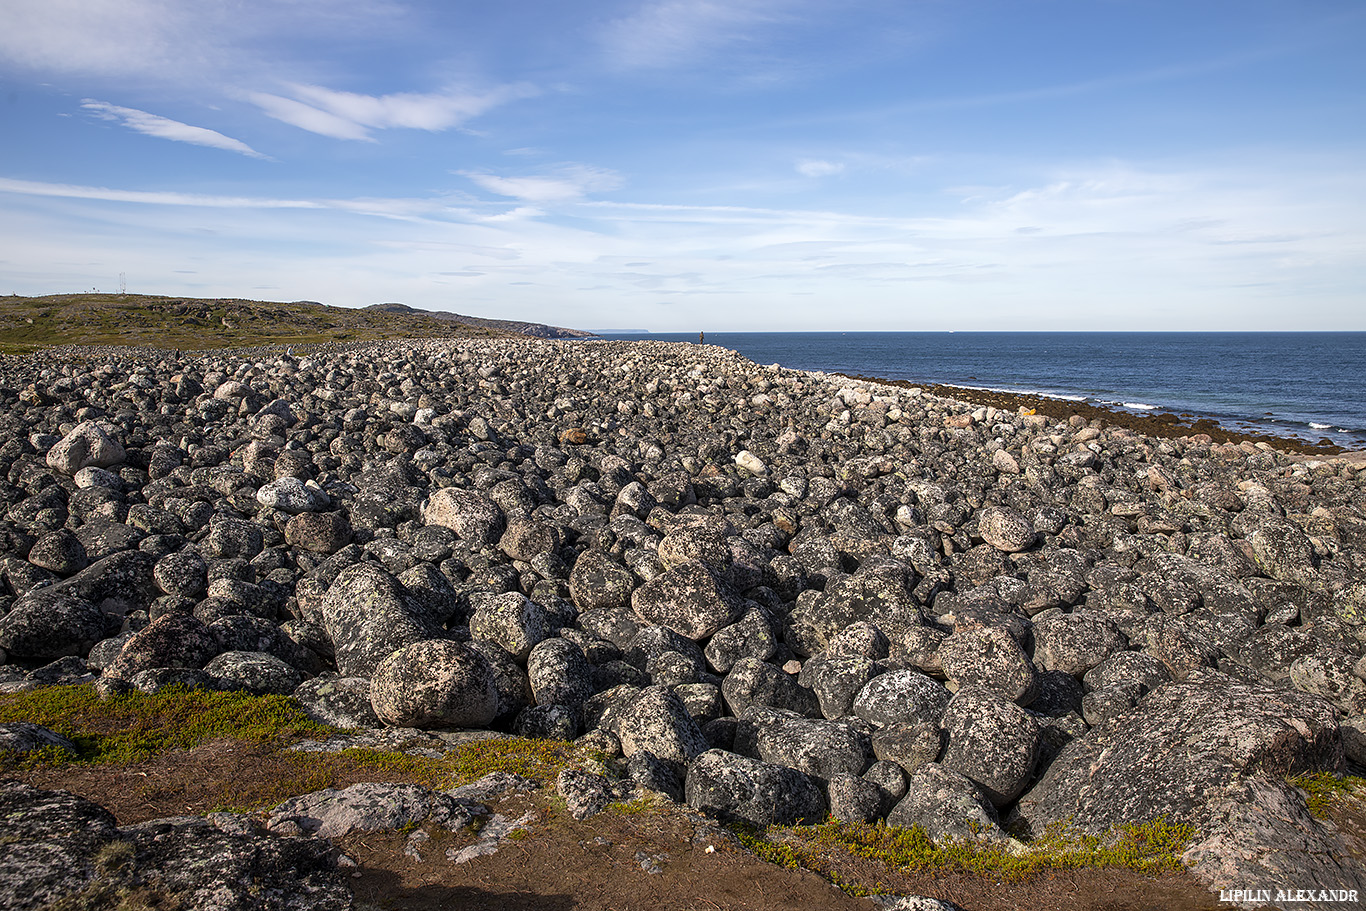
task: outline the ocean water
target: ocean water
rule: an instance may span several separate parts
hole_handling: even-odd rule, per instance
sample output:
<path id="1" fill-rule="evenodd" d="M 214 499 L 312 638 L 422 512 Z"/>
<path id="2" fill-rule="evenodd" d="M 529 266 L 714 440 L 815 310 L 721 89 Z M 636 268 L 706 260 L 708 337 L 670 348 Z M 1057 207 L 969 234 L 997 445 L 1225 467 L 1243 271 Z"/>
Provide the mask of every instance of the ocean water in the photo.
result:
<path id="1" fill-rule="evenodd" d="M 715 332 L 706 334 L 706 342 L 734 349 L 755 362 L 791 368 L 1050 395 L 1097 403 L 1140 413 L 1188 413 L 1215 420 L 1228 429 L 1313 440 L 1325 438 L 1348 449 L 1366 449 L 1366 332 L 1241 333 L 1237 332 L 845 332 L 742 333 Z M 696 342 L 696 333 L 659 334 L 623 333 L 604 337 Z"/>

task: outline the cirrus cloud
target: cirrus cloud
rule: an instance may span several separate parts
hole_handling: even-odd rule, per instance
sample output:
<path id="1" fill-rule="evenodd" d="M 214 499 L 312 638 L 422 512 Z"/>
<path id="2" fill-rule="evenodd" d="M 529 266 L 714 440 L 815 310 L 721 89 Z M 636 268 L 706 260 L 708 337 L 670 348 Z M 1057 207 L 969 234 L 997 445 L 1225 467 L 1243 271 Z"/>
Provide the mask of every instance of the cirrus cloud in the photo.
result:
<path id="1" fill-rule="evenodd" d="M 505 177 L 483 172 L 458 171 L 481 188 L 496 194 L 539 204 L 577 200 L 590 193 L 611 190 L 621 186 L 620 176 L 611 170 L 580 165 L 569 165 L 560 168 L 549 175 L 517 176 Z"/>
<path id="2" fill-rule="evenodd" d="M 536 89 L 524 84 L 502 86 L 486 92 L 455 90 L 432 93 L 396 93 L 376 96 L 335 90 L 313 85 L 291 84 L 285 88 L 290 97 L 261 92 L 248 93 L 247 98 L 268 116 L 308 131 L 338 139 L 373 141 L 372 130 L 403 128 L 440 132 L 455 127 L 504 103 L 536 94 Z"/>
<path id="3" fill-rule="evenodd" d="M 119 106 L 92 99 L 84 99 L 81 108 L 101 119 L 119 123 L 137 132 L 154 137 L 233 152 L 250 157 L 269 160 L 269 156 L 260 153 L 245 143 L 210 129 L 194 126 L 136 109 Z"/>

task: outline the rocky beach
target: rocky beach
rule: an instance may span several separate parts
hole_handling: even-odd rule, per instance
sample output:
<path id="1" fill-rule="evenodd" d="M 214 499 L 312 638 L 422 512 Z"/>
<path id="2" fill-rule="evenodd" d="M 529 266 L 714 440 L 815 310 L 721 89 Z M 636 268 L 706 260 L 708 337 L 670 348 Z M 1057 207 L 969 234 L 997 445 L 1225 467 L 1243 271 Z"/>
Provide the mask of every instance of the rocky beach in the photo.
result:
<path id="1" fill-rule="evenodd" d="M 1274 442 L 1108 423 L 1104 417 L 967 402 L 920 388 L 757 365 L 722 347 L 673 343 L 485 338 L 186 353 L 152 349 L 70 348 L 1 359 L 0 692 L 85 684 L 106 697 L 178 686 L 291 696 L 317 721 L 349 730 L 337 742 L 435 752 L 485 736 L 571 740 L 593 760 L 541 783 L 499 773 L 454 791 L 375 782 L 299 796 L 259 813 L 214 813 L 125 824 L 88 799 L 14 779 L 0 784 L 0 909 L 54 906 L 113 876 L 163 891 L 192 908 L 357 908 L 337 836 L 433 821 L 453 832 L 475 826 L 489 854 L 517 822 L 487 809 L 497 796 L 550 788 L 578 821 L 613 803 L 661 793 L 704 820 L 753 827 L 826 822 L 887 825 L 1025 854 L 1060 831 L 1103 840 L 1152 824 L 1186 831 L 1180 860 L 1216 906 L 1287 906 L 1276 890 L 1307 890 L 1319 907 L 1352 907 L 1366 892 L 1366 817 L 1334 818 L 1313 810 L 1302 776 L 1362 774 L 1366 746 L 1366 469 L 1356 457 L 1282 451 Z M 74 746 L 46 727 L 18 721 L 0 726 L 7 757 Z M 117 876 L 103 859 L 110 844 L 129 845 Z M 889 897 L 887 908 L 940 906 Z"/>

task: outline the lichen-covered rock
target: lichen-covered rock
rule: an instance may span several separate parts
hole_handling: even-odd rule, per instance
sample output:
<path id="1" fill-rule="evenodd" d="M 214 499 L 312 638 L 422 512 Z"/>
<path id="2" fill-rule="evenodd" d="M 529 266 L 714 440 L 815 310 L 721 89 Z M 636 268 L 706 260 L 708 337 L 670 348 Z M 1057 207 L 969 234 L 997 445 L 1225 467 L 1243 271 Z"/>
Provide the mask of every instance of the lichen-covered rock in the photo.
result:
<path id="1" fill-rule="evenodd" d="M 821 791 L 809 776 L 794 770 L 720 750 L 710 749 L 700 755 L 689 766 L 685 784 L 685 793 L 688 804 L 694 808 L 724 818 L 739 819 L 762 827 L 770 825 L 790 825 L 803 821 L 816 822 L 825 816 L 827 805 Z"/>
<path id="2" fill-rule="evenodd" d="M 373 728 L 382 725 L 371 704 L 371 681 L 366 678 L 332 676 L 315 678 L 301 682 L 292 693 L 293 698 L 298 702 L 308 716 L 319 722 L 343 728 Z"/>
<path id="3" fill-rule="evenodd" d="M 325 512 L 316 511 L 300 513 L 291 517 L 286 524 L 284 532 L 286 542 L 291 545 L 317 554 L 334 554 L 351 542 L 354 532 L 351 522 L 346 515 L 340 512 Z"/>
<path id="4" fill-rule="evenodd" d="M 286 476 L 270 482 L 260 487 L 256 494 L 256 501 L 264 507 L 292 515 L 326 511 L 331 504 L 329 496 L 313 482 L 306 482 L 296 477 Z"/>
<path id="5" fill-rule="evenodd" d="M 860 689 L 853 703 L 853 714 L 878 727 L 899 723 L 931 723 L 937 725 L 952 695 L 942 684 L 917 671 L 901 670 L 877 675 Z"/>
<path id="6" fill-rule="evenodd" d="M 1033 774 L 1038 756 L 1040 732 L 1038 723 L 1019 706 L 992 690 L 982 687 L 967 687 L 955 694 L 945 711 L 942 721 L 947 741 L 940 764 L 945 768 L 960 774 L 975 782 L 998 810 L 1018 797 Z"/>
<path id="7" fill-rule="evenodd" d="M 943 749 L 944 733 L 938 721 L 913 721 L 887 724 L 873 733 L 871 743 L 876 760 L 894 763 L 907 773 L 913 773 L 923 764 L 938 761 Z"/>
<path id="8" fill-rule="evenodd" d="M 477 547 L 496 545 L 505 529 L 506 520 L 502 509 L 488 497 L 478 492 L 447 486 L 435 492 L 423 508 L 422 516 L 424 524 L 441 526 L 451 529 L 463 540 Z"/>
<path id="9" fill-rule="evenodd" d="M 581 649 L 570 641 L 557 637 L 545 639 L 530 651 L 527 662 L 527 675 L 534 700 L 537 704 L 556 704 L 578 708 L 594 693 L 593 672 Z"/>
<path id="10" fill-rule="evenodd" d="M 735 664 L 722 683 L 723 695 L 733 714 L 740 716 L 753 706 L 765 706 L 788 710 L 804 715 L 813 716 L 819 714 L 819 705 L 812 691 L 801 686 L 795 677 L 768 663 L 752 658 L 743 658 Z"/>
<path id="11" fill-rule="evenodd" d="M 1078 612 L 1053 617 L 1035 622 L 1032 627 L 1034 645 L 1033 662 L 1040 670 L 1057 671 L 1080 677 L 1101 664 L 1111 655 L 1123 650 L 1127 644 L 1124 636 L 1113 622 L 1093 612 Z"/>
<path id="12" fill-rule="evenodd" d="M 983 540 L 998 550 L 1008 553 L 1016 553 L 1024 550 L 1033 544 L 1036 534 L 1028 519 L 1009 507 L 999 506 L 988 506 L 982 510 L 978 520 L 979 533 Z"/>
<path id="13" fill-rule="evenodd" d="M 29 722 L 0 723 L 0 754 L 18 755 L 45 749 L 54 749 L 64 751 L 74 755 L 78 752 L 75 744 L 45 727 Z"/>
<path id="14" fill-rule="evenodd" d="M 126 459 L 126 453 L 123 445 L 117 438 L 118 431 L 113 425 L 94 421 L 83 421 L 49 449 L 46 455 L 46 464 L 54 470 L 71 476 L 85 467 L 106 468 L 120 464 Z"/>
<path id="15" fill-rule="evenodd" d="M 474 611 L 470 618 L 469 625 L 471 637 L 496 643 L 520 661 L 525 662 L 535 646 L 550 635 L 550 617 L 545 608 L 516 591 L 497 595 L 483 595 L 471 600 Z"/>
<path id="16" fill-rule="evenodd" d="M 756 737 L 757 750 L 761 759 L 774 764 L 796 769 L 827 781 L 837 774 L 861 775 L 875 759 L 868 736 L 848 724 L 829 720 L 794 717 L 760 725 Z"/>
<path id="17" fill-rule="evenodd" d="M 496 721 L 513 717 L 535 701 L 527 670 L 509 653 L 494 643 L 472 639 L 467 645 L 473 651 L 477 652 L 485 658 L 493 672 L 498 705 Z"/>
<path id="18" fill-rule="evenodd" d="M 680 564 L 636 590 L 632 596 L 632 606 L 638 616 L 647 623 L 662 625 L 694 641 L 705 640 L 719 630 L 737 621 L 744 612 L 743 604 L 726 583 L 701 561 L 692 560 Z"/>
<path id="19" fill-rule="evenodd" d="M 829 779 L 828 788 L 830 814 L 837 820 L 855 824 L 875 822 L 886 814 L 886 794 L 875 783 L 859 776 L 847 773 L 837 773 Z"/>
<path id="20" fill-rule="evenodd" d="M 1172 680 L 1171 674 L 1158 658 L 1143 652 L 1131 651 L 1121 651 L 1115 653 L 1083 676 L 1083 683 L 1087 690 L 1098 690 L 1117 683 L 1133 681 L 1141 684 L 1144 694 Z"/>
<path id="21" fill-rule="evenodd" d="M 304 834 L 333 839 L 354 833 L 401 829 L 430 821 L 454 833 L 475 821 L 475 815 L 470 803 L 445 792 L 414 784 L 363 782 L 341 789 L 324 789 L 289 799 L 271 808 L 265 822 L 266 830 L 289 834 Z"/>
<path id="22" fill-rule="evenodd" d="M 1347 714 L 1358 715 L 1366 711 L 1366 681 L 1353 672 L 1358 660 L 1355 656 L 1339 651 L 1303 656 L 1290 665 L 1289 680 L 1297 690 L 1323 697 Z"/>
<path id="23" fill-rule="evenodd" d="M 216 813 L 207 818 L 180 817 L 115 828 L 113 817 L 104 808 L 67 792 L 36 789 L 16 782 L 0 783 L 0 818 L 5 819 L 6 850 L 0 853 L 0 908 L 79 907 L 98 897 L 134 894 L 150 905 L 230 911 L 254 911 L 267 906 L 280 911 L 345 911 L 353 905 L 330 843 L 318 838 L 277 836 L 261 830 L 246 817 Z"/>
<path id="24" fill-rule="evenodd" d="M 1149 694 L 1135 709 L 1090 729 L 1063 749 L 1038 784 L 1020 799 L 1017 809 L 1022 820 L 1034 833 L 1066 820 L 1084 832 L 1102 832 L 1113 826 L 1147 823 L 1163 815 L 1171 823 L 1198 824 L 1206 814 L 1211 794 L 1256 773 L 1288 777 L 1308 771 L 1337 771 L 1344 760 L 1335 709 L 1319 698 L 1284 689 L 1242 684 L 1214 671 L 1201 671 L 1184 682 L 1169 684 Z"/>
<path id="25" fill-rule="evenodd" d="M 920 826 L 933 840 L 954 839 L 968 841 L 1002 842 L 1006 837 L 1000 828 L 994 806 L 970 779 L 937 763 L 927 763 L 916 770 L 908 779 L 906 795 L 887 816 L 887 825 L 905 828 Z"/>
<path id="26" fill-rule="evenodd" d="M 398 649 L 410 644 L 432 638 L 437 634 L 426 614 L 407 599 L 401 585 L 392 575 L 373 565 L 363 563 L 351 566 L 341 572 L 329 589 L 322 607 L 322 623 L 334 644 L 338 671 L 342 676 L 372 676 L 381 662 Z"/>
<path id="27" fill-rule="evenodd" d="M 877 675 L 879 668 L 872 659 L 862 656 L 832 655 L 820 655 L 805 661 L 798 680 L 809 685 L 817 697 L 822 715 L 830 720 L 852 713 L 855 699 L 864 686 Z"/>
<path id="28" fill-rule="evenodd" d="M 185 614 L 166 614 L 154 620 L 128 640 L 117 658 L 105 671 L 105 677 L 129 680 L 137 673 L 155 668 L 201 668 L 222 649 L 209 628 L 195 617 Z"/>
<path id="29" fill-rule="evenodd" d="M 640 691 L 628 704 L 617 725 L 616 731 L 624 754 L 629 757 L 641 752 L 648 752 L 659 759 L 681 764 L 690 762 L 709 747 L 705 738 L 677 695 L 663 687 L 651 686 Z"/>
<path id="30" fill-rule="evenodd" d="M 84 655 L 96 643 L 118 628 L 117 620 L 111 627 L 105 614 L 92 602 L 78 595 L 75 591 L 52 586 L 31 592 L 0 619 L 0 647 L 14 657 L 48 659 L 68 655 Z"/>
<path id="31" fill-rule="evenodd" d="M 485 727 L 497 717 L 499 705 L 493 669 L 482 655 L 462 644 L 446 640 L 426 640 L 399 648 L 380 663 L 372 677 L 371 700 L 376 716 L 387 724 L 403 727 Z"/>
<path id="32" fill-rule="evenodd" d="M 1007 630 L 995 625 L 955 632 L 944 640 L 938 651 L 951 688 L 958 689 L 969 686 L 985 686 L 1026 707 L 1038 694 L 1037 672 L 1029 657 Z"/>
<path id="33" fill-rule="evenodd" d="M 167 595 L 176 595 L 198 599 L 205 595 L 208 585 L 208 565 L 201 555 L 190 548 L 170 553 L 158 559 L 153 568 L 153 578 L 159 590 Z"/>
<path id="34" fill-rule="evenodd" d="M 704 653 L 711 668 L 721 674 L 727 673 L 740 658 L 753 658 L 763 661 L 769 660 L 776 654 L 779 640 L 775 634 L 774 625 L 761 609 L 748 609 L 736 622 L 717 630 L 705 646 Z"/>
<path id="35" fill-rule="evenodd" d="M 302 672 L 273 655 L 262 652 L 246 651 L 221 652 L 205 665 L 204 670 L 218 678 L 234 689 L 241 689 L 256 695 L 276 694 L 281 695 L 291 695 L 304 678 Z"/>
<path id="36" fill-rule="evenodd" d="M 621 797 L 611 781 L 604 776 L 578 769 L 565 769 L 560 772 L 556 780 L 556 790 L 560 797 L 564 799 L 571 818 L 578 820 L 582 820 L 602 812 L 608 804 Z"/>
<path id="37" fill-rule="evenodd" d="M 45 534 L 36 541 L 28 554 L 28 560 L 31 564 L 64 577 L 72 575 L 86 568 L 90 562 L 84 546 L 76 535 L 68 529 L 64 528 Z"/>
<path id="38" fill-rule="evenodd" d="M 630 606 L 637 581 L 630 570 L 613 560 L 609 554 L 601 550 L 588 550 L 581 554 L 574 563 L 569 581 L 570 595 L 573 603 L 582 611 Z"/>

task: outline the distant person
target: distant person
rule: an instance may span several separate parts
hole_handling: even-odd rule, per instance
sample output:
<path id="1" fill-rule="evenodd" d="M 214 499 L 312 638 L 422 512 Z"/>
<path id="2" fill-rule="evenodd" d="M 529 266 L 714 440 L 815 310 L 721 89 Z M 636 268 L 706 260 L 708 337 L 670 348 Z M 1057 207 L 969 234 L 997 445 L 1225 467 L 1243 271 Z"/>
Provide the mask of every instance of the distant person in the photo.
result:
<path id="1" fill-rule="evenodd" d="M 705 339 L 705 333 L 701 331 L 699 333 L 699 344 L 703 344 Z"/>

